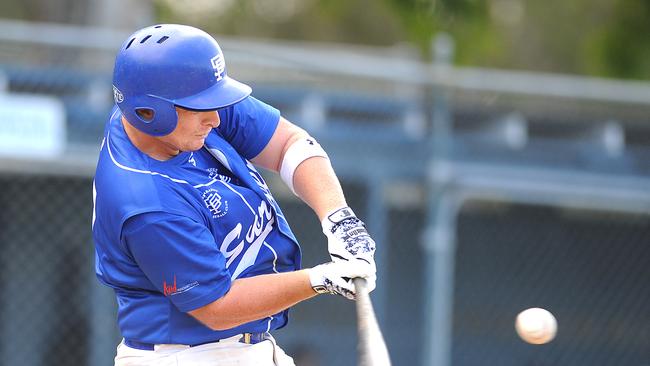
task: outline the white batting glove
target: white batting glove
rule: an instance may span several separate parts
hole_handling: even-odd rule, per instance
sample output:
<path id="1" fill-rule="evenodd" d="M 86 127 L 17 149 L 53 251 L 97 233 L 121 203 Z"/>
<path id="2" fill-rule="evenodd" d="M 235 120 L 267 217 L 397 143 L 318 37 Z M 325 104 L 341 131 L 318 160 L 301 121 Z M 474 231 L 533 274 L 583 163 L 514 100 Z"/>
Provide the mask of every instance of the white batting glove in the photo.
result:
<path id="1" fill-rule="evenodd" d="M 365 262 L 375 270 L 374 254 L 376 246 L 375 242 L 368 233 L 363 222 L 354 213 L 350 207 L 343 207 L 327 215 L 321 223 L 323 232 L 328 239 L 328 251 L 333 261 L 353 261 L 355 260 Z"/>
<path id="2" fill-rule="evenodd" d="M 337 262 L 330 262 L 319 265 L 309 269 L 308 270 L 311 285 L 315 292 L 323 294 L 326 293 L 339 295 L 349 299 L 354 300 L 356 296 L 355 287 L 351 279 L 359 277 L 367 279 L 368 285 L 368 290 L 371 291 L 370 279 L 375 275 L 370 271 L 368 266 L 358 266 L 356 263 L 347 261 L 339 261 Z M 374 289 L 374 282 L 372 283 L 372 289 Z"/>
<path id="3" fill-rule="evenodd" d="M 374 255 L 376 246 L 375 242 L 368 233 L 363 222 L 354 213 L 350 207 L 345 207 L 336 210 L 326 216 L 322 223 L 321 221 L 323 232 L 328 239 L 328 250 L 331 257 L 334 262 L 344 261 L 345 262 L 356 263 L 357 266 L 368 268 L 370 275 L 366 278 L 369 291 L 372 291 L 376 286 L 376 265 L 374 259 Z"/>

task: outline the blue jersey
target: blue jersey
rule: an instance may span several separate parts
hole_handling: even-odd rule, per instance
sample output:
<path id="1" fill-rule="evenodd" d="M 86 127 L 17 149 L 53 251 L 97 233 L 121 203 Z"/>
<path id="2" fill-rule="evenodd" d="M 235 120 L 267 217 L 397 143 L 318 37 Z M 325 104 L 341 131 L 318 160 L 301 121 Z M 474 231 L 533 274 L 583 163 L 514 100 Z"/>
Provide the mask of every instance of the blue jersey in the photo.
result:
<path id="1" fill-rule="evenodd" d="M 200 344 L 247 332 L 264 332 L 284 326 L 287 321 L 287 311 L 224 331 L 213 331 L 186 313 L 215 301 L 227 293 L 234 279 L 277 272 L 293 271 L 300 268 L 300 250 L 285 218 L 262 177 L 248 161 L 265 147 L 277 127 L 279 116 L 278 110 L 250 97 L 241 102 L 219 111 L 221 125 L 209 134 L 202 149 L 194 152 L 184 152 L 166 161 L 158 161 L 141 152 L 131 143 L 124 130 L 119 109 L 115 108 L 107 124 L 98 162 L 94 185 L 93 235 L 96 252 L 96 273 L 100 281 L 114 289 L 118 304 L 118 321 L 123 337 L 130 340 L 156 344 Z"/>

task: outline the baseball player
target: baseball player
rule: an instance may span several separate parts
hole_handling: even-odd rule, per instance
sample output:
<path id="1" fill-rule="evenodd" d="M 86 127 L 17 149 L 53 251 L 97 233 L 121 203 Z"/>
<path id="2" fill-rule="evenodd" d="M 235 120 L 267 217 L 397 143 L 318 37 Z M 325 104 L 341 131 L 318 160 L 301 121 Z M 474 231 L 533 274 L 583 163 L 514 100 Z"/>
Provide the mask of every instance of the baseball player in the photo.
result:
<path id="1" fill-rule="evenodd" d="M 279 115 L 278 110 L 250 96 L 251 88 L 227 76 L 225 59 L 217 42 L 209 34 L 190 26 L 163 24 L 140 29 L 127 39 L 116 55 L 113 79 L 115 106 L 106 125 L 94 182 L 93 236 L 96 250 L 96 274 L 101 282 L 115 290 L 118 306 L 118 321 L 123 339 L 117 349 L 115 365 L 294 365 L 293 361 L 277 345 L 270 333 L 288 324 L 287 308 L 323 292 L 355 299 L 355 290 L 350 278 L 366 277 L 370 291 L 375 288 L 374 242 L 346 202 L 326 153 L 314 138 Z M 302 270 L 299 245 L 274 197 L 255 166 L 278 172 L 291 190 L 314 210 L 327 236 L 331 262 Z"/>

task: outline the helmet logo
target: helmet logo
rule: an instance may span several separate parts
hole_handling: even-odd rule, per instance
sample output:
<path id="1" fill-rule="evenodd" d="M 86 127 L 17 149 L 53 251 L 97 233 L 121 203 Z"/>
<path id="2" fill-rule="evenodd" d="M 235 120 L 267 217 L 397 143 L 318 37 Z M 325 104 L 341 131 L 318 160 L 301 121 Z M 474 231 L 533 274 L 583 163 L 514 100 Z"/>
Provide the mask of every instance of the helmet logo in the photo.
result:
<path id="1" fill-rule="evenodd" d="M 223 54 L 217 54 L 216 56 L 211 59 L 211 63 L 214 70 L 214 74 L 218 82 L 219 81 L 223 78 L 223 75 L 225 71 L 225 61 L 222 55 Z"/>
<path id="2" fill-rule="evenodd" d="M 113 84 L 113 91 L 114 99 L 116 103 L 120 103 L 124 101 L 124 99 L 123 95 L 119 89 L 115 86 Z"/>

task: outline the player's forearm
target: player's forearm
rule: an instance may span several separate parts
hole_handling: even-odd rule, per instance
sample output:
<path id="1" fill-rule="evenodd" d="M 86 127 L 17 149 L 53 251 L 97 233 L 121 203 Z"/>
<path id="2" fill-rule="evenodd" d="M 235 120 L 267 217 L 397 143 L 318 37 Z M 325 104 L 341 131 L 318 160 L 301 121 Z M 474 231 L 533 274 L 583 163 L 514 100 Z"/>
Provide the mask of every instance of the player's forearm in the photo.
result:
<path id="1" fill-rule="evenodd" d="M 329 159 L 322 157 L 313 157 L 306 160 L 299 165 L 296 170 L 293 179 L 294 188 L 298 196 L 315 211 L 320 220 L 323 220 L 325 215 L 339 208 L 347 206 L 345 198 L 339 181 L 332 167 Z"/>
<path id="2" fill-rule="evenodd" d="M 248 322 L 270 316 L 286 309 L 300 302 L 316 295 L 310 284 L 309 275 L 305 269 L 300 271 L 264 275 L 240 279 L 233 281 L 231 288 L 227 294 L 214 302 L 196 310 L 189 313 L 215 331 L 229 329 Z"/>

